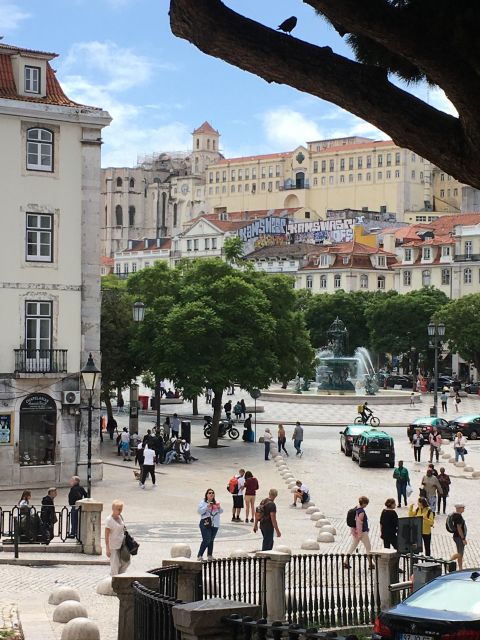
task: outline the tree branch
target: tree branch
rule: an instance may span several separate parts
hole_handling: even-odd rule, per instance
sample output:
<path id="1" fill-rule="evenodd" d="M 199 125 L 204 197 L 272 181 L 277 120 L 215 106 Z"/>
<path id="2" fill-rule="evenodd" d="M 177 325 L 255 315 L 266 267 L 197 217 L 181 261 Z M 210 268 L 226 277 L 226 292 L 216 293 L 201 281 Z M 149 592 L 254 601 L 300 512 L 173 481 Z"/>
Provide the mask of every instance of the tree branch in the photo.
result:
<path id="1" fill-rule="evenodd" d="M 277 32 L 239 14 L 228 8 L 219 0 L 171 0 L 170 9 L 171 28 L 174 34 L 190 41 L 202 51 L 261 77 L 267 81 L 285 84 L 333 103 L 368 121 L 390 135 L 397 145 L 411 149 L 444 169 L 461 181 L 480 187 L 480 161 L 457 119 L 432 107 L 389 82 L 385 72 L 380 69 L 363 65 L 333 53 L 329 47 L 319 47 Z"/>

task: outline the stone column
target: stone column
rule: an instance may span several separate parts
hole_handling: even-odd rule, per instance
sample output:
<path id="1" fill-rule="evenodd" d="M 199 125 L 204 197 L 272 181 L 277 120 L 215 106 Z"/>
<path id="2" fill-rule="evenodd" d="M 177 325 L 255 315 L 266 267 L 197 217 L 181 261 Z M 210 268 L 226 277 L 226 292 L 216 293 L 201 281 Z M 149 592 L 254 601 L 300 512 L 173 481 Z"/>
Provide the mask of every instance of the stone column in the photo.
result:
<path id="1" fill-rule="evenodd" d="M 214 598 L 208 600 L 173 606 L 173 618 L 176 629 L 180 631 L 182 640 L 227 640 L 234 637 L 232 627 L 222 621 L 224 617 L 236 614 L 243 616 L 250 616 L 254 619 L 259 619 L 261 615 L 260 607 L 256 605 L 246 604 L 240 602 L 227 600 L 219 598 Z"/>
<path id="2" fill-rule="evenodd" d="M 266 599 L 267 617 L 268 621 L 284 621 L 286 611 L 285 592 L 285 576 L 286 564 L 290 562 L 291 558 L 290 554 L 282 553 L 274 551 L 261 551 L 254 554 L 258 557 L 267 558 L 266 575 Z"/>
<path id="3" fill-rule="evenodd" d="M 185 602 L 192 602 L 202 599 L 202 563 L 195 560 L 179 558 L 168 559 L 162 561 L 162 567 L 166 567 L 174 565 L 179 567 L 177 586 L 177 598 Z"/>
<path id="4" fill-rule="evenodd" d="M 136 581 L 148 588 L 155 591 L 158 588 L 159 578 L 155 575 L 147 573 L 140 573 L 136 574 L 122 574 L 112 577 L 112 587 L 119 599 L 118 640 L 134 640 L 134 591 L 131 583 Z"/>
<path id="5" fill-rule="evenodd" d="M 372 555 L 374 555 L 378 573 L 378 588 L 380 600 L 380 606 L 381 610 L 385 610 L 397 603 L 398 599 L 397 594 L 393 593 L 389 590 L 389 584 L 399 583 L 399 553 L 394 549 L 382 549 L 380 550 L 372 550 Z"/>
<path id="6" fill-rule="evenodd" d="M 90 498 L 86 498 L 76 502 L 76 507 L 81 507 L 80 522 L 80 535 L 83 547 L 83 553 L 94 555 L 102 555 L 101 538 L 101 516 L 103 508 L 103 503 Z"/>

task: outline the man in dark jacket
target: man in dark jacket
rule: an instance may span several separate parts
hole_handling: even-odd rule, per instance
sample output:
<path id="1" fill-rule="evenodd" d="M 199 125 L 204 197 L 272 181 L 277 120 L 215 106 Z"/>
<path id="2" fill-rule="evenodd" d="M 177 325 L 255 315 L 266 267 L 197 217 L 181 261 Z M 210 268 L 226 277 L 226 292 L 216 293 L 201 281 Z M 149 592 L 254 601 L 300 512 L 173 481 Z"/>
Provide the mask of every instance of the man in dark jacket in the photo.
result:
<path id="1" fill-rule="evenodd" d="M 57 519 L 56 513 L 55 512 L 54 499 L 57 495 L 57 491 L 56 488 L 50 488 L 48 491 L 46 496 L 41 500 L 41 511 L 40 515 L 42 526 L 42 534 L 45 544 L 49 544 L 54 535 L 53 529 Z"/>
<path id="2" fill-rule="evenodd" d="M 70 531 L 66 538 L 76 538 L 78 529 L 78 517 L 79 511 L 76 505 L 77 501 L 87 497 L 87 492 L 80 484 L 80 478 L 77 476 L 72 476 L 70 483 L 71 487 L 68 496 L 68 501 L 71 508 L 70 515 Z"/>

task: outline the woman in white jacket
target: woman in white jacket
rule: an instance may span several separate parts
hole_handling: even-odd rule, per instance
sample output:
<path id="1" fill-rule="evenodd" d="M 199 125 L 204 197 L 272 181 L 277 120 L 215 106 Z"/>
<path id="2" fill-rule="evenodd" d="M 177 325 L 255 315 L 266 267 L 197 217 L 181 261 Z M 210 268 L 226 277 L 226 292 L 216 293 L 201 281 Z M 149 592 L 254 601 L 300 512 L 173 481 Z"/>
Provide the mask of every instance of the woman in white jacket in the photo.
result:
<path id="1" fill-rule="evenodd" d="M 197 560 L 202 561 L 205 550 L 207 550 L 207 560 L 213 560 L 213 551 L 214 541 L 220 525 L 220 514 L 224 512 L 217 500 L 216 502 L 214 489 L 207 489 L 204 499 L 200 503 L 197 510 L 201 517 L 199 525 L 202 537 L 202 542 L 198 551 Z"/>
<path id="2" fill-rule="evenodd" d="M 463 462 L 464 460 L 466 440 L 462 433 L 459 431 L 456 435 L 454 442 L 455 462 L 458 462 L 459 458 L 461 458 Z"/>

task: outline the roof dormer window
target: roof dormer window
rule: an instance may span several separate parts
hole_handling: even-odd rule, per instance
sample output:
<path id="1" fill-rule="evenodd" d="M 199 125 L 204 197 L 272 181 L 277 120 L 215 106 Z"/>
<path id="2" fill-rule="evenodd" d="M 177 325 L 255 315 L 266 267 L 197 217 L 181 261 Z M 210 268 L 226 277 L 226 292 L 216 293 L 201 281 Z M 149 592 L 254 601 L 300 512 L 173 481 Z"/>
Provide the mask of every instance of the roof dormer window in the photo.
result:
<path id="1" fill-rule="evenodd" d="M 41 75 L 41 71 L 40 67 L 32 66 L 24 66 L 24 91 L 27 93 L 32 93 L 39 94 L 41 89 L 41 84 L 40 79 Z"/>

